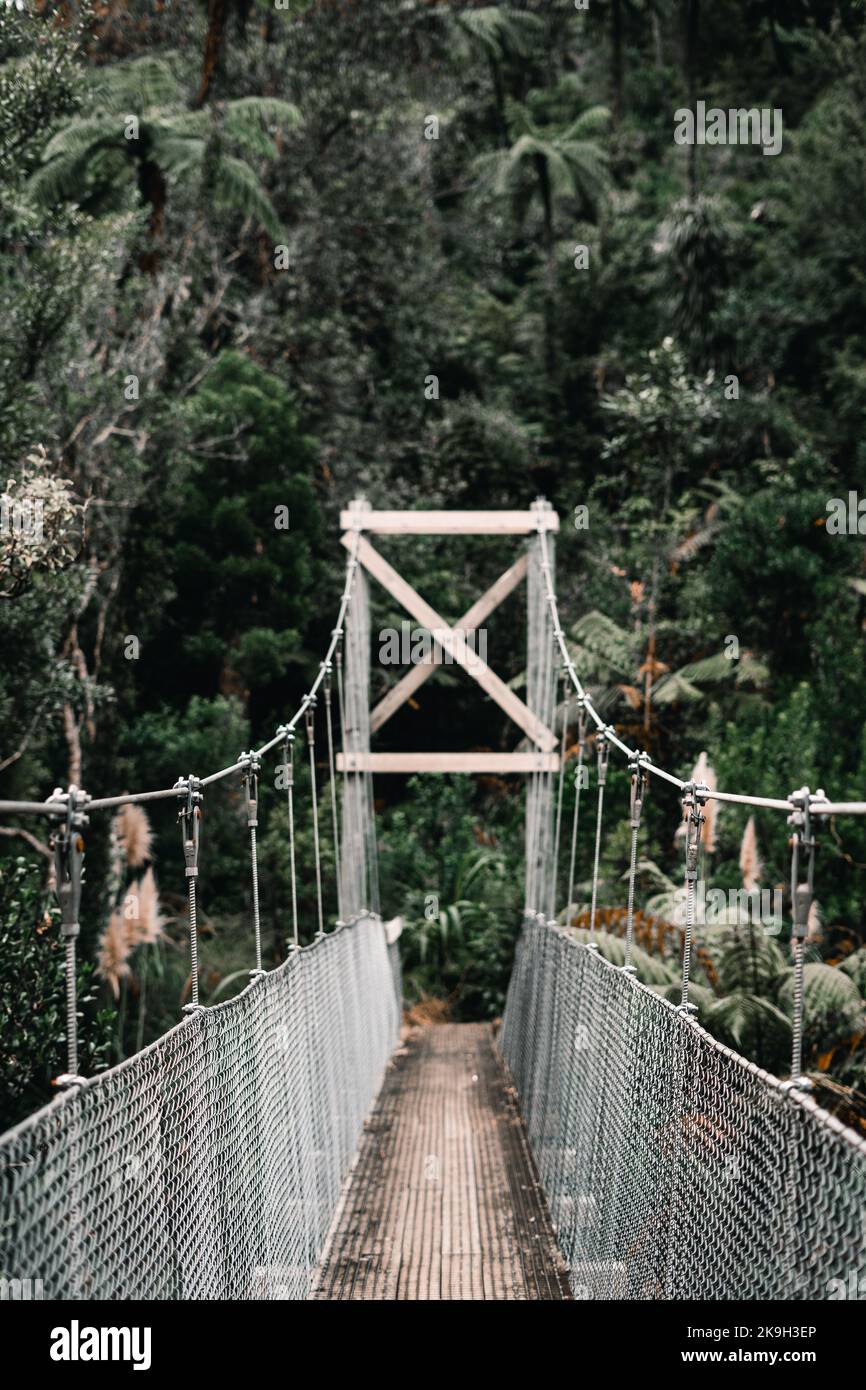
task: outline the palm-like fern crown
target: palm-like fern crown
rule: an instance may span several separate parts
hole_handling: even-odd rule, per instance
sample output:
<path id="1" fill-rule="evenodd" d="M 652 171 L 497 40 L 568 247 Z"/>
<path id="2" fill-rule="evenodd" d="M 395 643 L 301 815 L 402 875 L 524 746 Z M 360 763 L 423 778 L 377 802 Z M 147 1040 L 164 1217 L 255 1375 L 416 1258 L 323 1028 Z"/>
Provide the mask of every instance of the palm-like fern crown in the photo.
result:
<path id="1" fill-rule="evenodd" d="M 607 183 L 607 153 L 594 137 L 605 129 L 609 115 L 606 107 L 596 106 L 587 109 L 565 126 L 539 125 L 525 104 L 509 99 L 506 103 L 505 115 L 510 147 L 483 157 L 476 163 L 483 183 L 487 183 L 496 196 L 519 195 L 527 162 L 543 165 L 553 198 L 574 198 L 592 207 L 596 205 Z"/>
<path id="2" fill-rule="evenodd" d="M 142 151 L 170 178 L 201 176 L 207 152 L 217 134 L 221 137 L 209 191 L 217 207 L 246 211 L 273 235 L 280 235 L 280 223 L 250 161 L 277 158 L 278 150 L 269 129 L 291 130 L 301 122 L 298 109 L 290 103 L 273 97 L 246 97 L 227 102 L 219 108 L 191 111 L 184 103 L 184 91 L 171 55 L 142 57 L 95 72 L 91 81 L 88 113 L 72 120 L 53 135 L 44 150 L 42 164 L 31 179 L 31 190 L 39 201 L 49 205 L 77 197 L 88 166 L 100 150 L 114 148 L 139 157 Z M 133 117 L 138 121 L 138 139 L 128 138 L 128 122 Z"/>
<path id="3" fill-rule="evenodd" d="M 535 50 L 543 31 L 543 22 L 540 17 L 530 13 L 496 6 L 486 6 L 453 16 L 454 25 L 490 58 L 501 62 L 510 57 L 529 58 Z"/>

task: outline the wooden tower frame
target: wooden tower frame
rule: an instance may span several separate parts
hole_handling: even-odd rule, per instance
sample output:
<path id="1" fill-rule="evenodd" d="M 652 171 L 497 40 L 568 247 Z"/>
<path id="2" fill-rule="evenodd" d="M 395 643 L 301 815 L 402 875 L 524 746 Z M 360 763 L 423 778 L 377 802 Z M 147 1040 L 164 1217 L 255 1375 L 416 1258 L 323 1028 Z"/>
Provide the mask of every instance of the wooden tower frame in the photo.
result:
<path id="1" fill-rule="evenodd" d="M 388 562 L 366 537 L 373 535 L 448 535 L 533 536 L 541 530 L 557 533 L 560 519 L 545 500 L 539 498 L 528 511 L 373 511 L 364 499 L 356 499 L 341 514 L 342 544 L 352 551 L 357 534 L 357 560 L 457 664 L 461 666 L 518 726 L 535 747 L 527 752 L 371 753 L 369 746 L 338 753 L 338 770 L 350 773 L 554 773 L 559 767 L 556 736 L 535 711 L 531 710 L 470 647 L 462 633 L 475 631 L 528 574 L 530 556 L 526 550 L 516 560 L 453 626 L 445 621 Z M 371 733 L 382 727 L 432 674 L 436 664 L 431 653 L 426 661 L 412 666 L 371 712 L 369 726 Z"/>

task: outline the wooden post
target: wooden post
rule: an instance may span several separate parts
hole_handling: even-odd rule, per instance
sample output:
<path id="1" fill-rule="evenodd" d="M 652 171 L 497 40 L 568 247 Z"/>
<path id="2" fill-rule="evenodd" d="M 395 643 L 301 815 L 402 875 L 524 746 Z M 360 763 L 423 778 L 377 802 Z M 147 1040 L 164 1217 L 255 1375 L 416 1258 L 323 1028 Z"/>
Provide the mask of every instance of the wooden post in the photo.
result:
<path id="1" fill-rule="evenodd" d="M 344 661 L 345 679 L 344 704 L 344 750 L 347 758 L 339 757 L 339 770 L 345 772 L 342 814 L 342 843 L 341 862 L 343 911 L 348 919 L 366 910 L 378 910 L 378 888 L 373 870 L 375 859 L 370 772 L 364 761 L 370 754 L 369 687 L 371 640 L 368 583 L 362 567 L 358 564 L 352 582 L 352 596 L 346 616 Z M 353 529 L 361 529 L 361 520 L 370 507 L 362 497 L 352 502 L 349 513 Z"/>
<path id="2" fill-rule="evenodd" d="M 536 534 L 529 546 L 529 569 L 527 585 L 527 701 L 531 712 L 544 726 L 553 728 L 556 700 L 556 670 L 553 659 L 553 628 L 542 567 L 545 553 L 550 567 L 551 587 L 555 593 L 554 544 L 553 534 L 547 534 L 543 553 L 540 535 Z M 531 774 L 527 789 L 526 822 L 526 908 L 531 912 L 549 912 L 548 865 L 553 861 L 553 772 L 546 768 L 540 768 Z M 551 529 L 545 524 L 550 504 L 539 498 L 533 507 L 546 531 Z"/>

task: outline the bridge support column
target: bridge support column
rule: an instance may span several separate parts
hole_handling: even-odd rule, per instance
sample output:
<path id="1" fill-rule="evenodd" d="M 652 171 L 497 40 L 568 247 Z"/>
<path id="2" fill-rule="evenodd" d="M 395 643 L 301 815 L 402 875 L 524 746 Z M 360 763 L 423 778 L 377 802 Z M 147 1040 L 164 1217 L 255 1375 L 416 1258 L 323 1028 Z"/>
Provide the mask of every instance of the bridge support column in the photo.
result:
<path id="1" fill-rule="evenodd" d="M 545 527 L 543 544 L 541 531 L 530 541 L 527 583 L 527 703 L 530 710 L 548 729 L 553 729 L 556 699 L 555 645 L 552 613 L 547 598 L 543 565 L 549 565 L 551 586 L 555 593 L 555 564 L 554 537 L 552 531 Z M 526 911 L 550 916 L 555 909 L 554 886 L 548 882 L 554 855 L 553 806 L 554 802 L 554 774 L 540 757 L 538 769 L 532 772 L 527 787 L 526 824 Z M 540 515 L 551 511 L 550 503 L 539 498 L 531 509 Z"/>
<path id="2" fill-rule="evenodd" d="M 355 770 L 345 770 L 342 813 L 341 868 L 343 913 L 350 919 L 365 910 L 379 911 L 378 871 L 372 796 L 372 778 L 361 758 L 354 762 Z M 344 751 L 346 755 L 370 755 L 370 724 L 369 695 L 371 639 L 368 580 L 359 563 L 347 582 L 353 585 L 353 596 L 347 612 L 345 638 Z M 361 500 L 352 503 L 350 515 L 369 509 L 369 505 Z M 352 767 L 353 759 L 349 756 L 343 766 Z"/>

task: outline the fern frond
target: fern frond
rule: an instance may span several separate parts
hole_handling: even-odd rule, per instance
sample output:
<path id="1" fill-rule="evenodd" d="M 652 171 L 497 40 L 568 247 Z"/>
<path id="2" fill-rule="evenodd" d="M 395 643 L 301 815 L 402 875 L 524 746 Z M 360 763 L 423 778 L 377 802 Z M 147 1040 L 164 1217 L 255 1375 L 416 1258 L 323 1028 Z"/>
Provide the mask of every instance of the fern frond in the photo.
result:
<path id="1" fill-rule="evenodd" d="M 690 702 L 697 702 L 704 698 L 702 692 L 679 673 L 673 672 L 662 677 L 652 688 L 650 696 L 651 701 L 654 705 L 663 706 L 670 705 L 681 701 Z"/>
<path id="2" fill-rule="evenodd" d="M 213 195 L 215 204 L 224 210 L 251 215 L 276 240 L 285 234 L 274 208 L 253 169 L 241 159 L 231 156 L 222 156 L 217 165 L 214 176 Z"/>
<path id="3" fill-rule="evenodd" d="M 736 663 L 729 658 L 722 652 L 692 663 L 688 663 L 679 669 L 676 674 L 687 681 L 697 681 L 711 683 L 719 682 L 729 679 L 733 676 Z"/>
<path id="4" fill-rule="evenodd" d="M 591 610 L 580 618 L 571 630 L 570 634 L 578 644 L 596 656 L 600 656 L 621 674 L 628 675 L 633 670 L 634 650 L 634 640 L 631 634 L 619 626 L 605 614 L 597 610 Z"/>
<path id="5" fill-rule="evenodd" d="M 563 134 L 562 138 L 565 142 L 578 141 L 585 141 L 598 134 L 604 133 L 608 128 L 610 121 L 610 109 L 603 105 L 595 105 L 582 112 L 573 122 Z"/>
<path id="6" fill-rule="evenodd" d="M 182 104 L 185 98 L 185 91 L 174 69 L 172 61 L 173 55 L 140 57 L 99 68 L 91 87 L 94 104 L 101 105 L 107 113 L 141 115 L 146 111 Z"/>
<path id="7" fill-rule="evenodd" d="M 303 121 L 302 114 L 295 105 L 287 101 L 273 97 L 259 96 L 249 96 L 235 99 L 228 103 L 224 118 L 226 130 L 231 133 L 242 128 L 249 129 L 255 125 L 279 129 L 287 131 L 297 128 Z"/>

